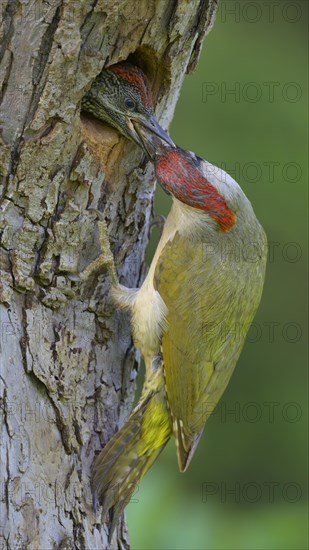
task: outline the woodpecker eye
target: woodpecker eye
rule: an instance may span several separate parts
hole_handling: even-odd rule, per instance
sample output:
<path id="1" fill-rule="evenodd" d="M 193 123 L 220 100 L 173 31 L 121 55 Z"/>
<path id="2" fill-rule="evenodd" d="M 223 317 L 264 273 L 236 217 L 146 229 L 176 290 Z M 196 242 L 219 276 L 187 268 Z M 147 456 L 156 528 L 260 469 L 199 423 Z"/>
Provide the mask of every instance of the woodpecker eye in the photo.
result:
<path id="1" fill-rule="evenodd" d="M 126 98 L 124 102 L 126 107 L 131 110 L 135 108 L 135 102 L 130 98 Z"/>

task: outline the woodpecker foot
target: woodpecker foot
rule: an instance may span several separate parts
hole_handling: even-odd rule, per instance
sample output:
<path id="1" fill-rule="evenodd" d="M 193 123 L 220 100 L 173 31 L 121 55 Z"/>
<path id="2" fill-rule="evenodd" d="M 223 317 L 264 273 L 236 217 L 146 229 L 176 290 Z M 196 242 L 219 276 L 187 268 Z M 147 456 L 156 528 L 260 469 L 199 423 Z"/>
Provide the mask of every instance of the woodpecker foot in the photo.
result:
<path id="1" fill-rule="evenodd" d="M 112 296 L 115 304 L 122 309 L 131 311 L 134 301 L 137 289 L 131 289 L 119 284 L 119 281 L 112 252 L 111 252 L 107 225 L 102 213 L 94 209 L 90 209 L 95 212 L 98 218 L 99 239 L 101 251 L 100 255 L 94 260 L 80 273 L 79 278 L 80 281 L 85 284 L 86 288 L 90 286 L 94 278 L 98 272 L 105 268 L 111 279 L 112 287 Z"/>
<path id="2" fill-rule="evenodd" d="M 97 272 L 103 268 L 106 268 L 111 279 L 113 286 L 117 287 L 119 283 L 115 265 L 113 255 L 110 248 L 110 244 L 108 236 L 108 230 L 106 222 L 101 213 L 97 211 L 98 217 L 100 218 L 98 222 L 99 235 L 99 239 L 101 251 L 100 255 L 94 260 L 84 269 L 80 275 L 81 281 L 85 282 L 89 280 L 93 274 Z"/>
<path id="3" fill-rule="evenodd" d="M 162 232 L 166 219 L 165 216 L 164 216 L 160 214 L 156 214 L 152 219 L 151 221 L 150 228 L 151 229 L 157 225 Z"/>

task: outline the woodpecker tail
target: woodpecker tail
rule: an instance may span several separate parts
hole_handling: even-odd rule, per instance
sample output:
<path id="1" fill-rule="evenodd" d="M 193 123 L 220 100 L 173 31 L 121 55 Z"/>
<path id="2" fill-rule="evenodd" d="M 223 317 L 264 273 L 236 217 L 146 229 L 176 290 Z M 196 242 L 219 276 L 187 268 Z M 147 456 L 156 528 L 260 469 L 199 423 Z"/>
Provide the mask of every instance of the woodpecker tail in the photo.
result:
<path id="1" fill-rule="evenodd" d="M 202 428 L 198 433 L 194 435 L 186 433 L 182 425 L 177 419 L 173 419 L 173 426 L 176 443 L 177 454 L 178 464 L 180 472 L 185 472 L 189 465 L 197 447 L 203 432 L 204 426 Z"/>
<path id="2" fill-rule="evenodd" d="M 94 490 L 102 507 L 102 515 L 111 509 L 111 521 L 109 537 L 110 541 L 119 518 L 123 512 L 138 484 L 149 469 L 171 436 L 172 430 L 170 419 L 165 403 L 164 388 L 160 388 L 158 392 L 151 392 L 138 404 L 125 424 L 106 445 L 97 458 L 94 465 L 92 482 Z"/>

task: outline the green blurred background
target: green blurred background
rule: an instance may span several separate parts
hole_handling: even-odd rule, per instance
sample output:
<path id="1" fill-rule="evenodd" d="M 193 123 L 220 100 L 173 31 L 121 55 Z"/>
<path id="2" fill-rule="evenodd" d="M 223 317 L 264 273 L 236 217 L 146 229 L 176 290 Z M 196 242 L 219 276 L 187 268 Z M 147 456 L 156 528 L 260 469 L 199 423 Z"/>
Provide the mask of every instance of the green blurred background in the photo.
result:
<path id="1" fill-rule="evenodd" d="M 235 2 L 230 0 L 221 3 L 214 28 L 206 39 L 198 67 L 194 74 L 186 77 L 170 132 L 175 142 L 228 171 L 238 181 L 253 204 L 256 214 L 267 232 L 270 248 L 267 276 L 262 302 L 234 375 L 216 411 L 210 419 L 189 470 L 185 475 L 178 472 L 174 440 L 170 443 L 144 480 L 126 510 L 133 549 L 275 549 L 308 549 L 307 496 L 307 397 L 308 393 L 307 372 L 307 163 L 308 141 L 306 118 L 307 70 L 307 2 Z M 156 197 L 156 212 L 167 215 L 171 201 L 159 188 Z M 148 253 L 149 260 L 159 237 L 156 229 Z M 227 95 L 228 88 L 237 91 Z"/>

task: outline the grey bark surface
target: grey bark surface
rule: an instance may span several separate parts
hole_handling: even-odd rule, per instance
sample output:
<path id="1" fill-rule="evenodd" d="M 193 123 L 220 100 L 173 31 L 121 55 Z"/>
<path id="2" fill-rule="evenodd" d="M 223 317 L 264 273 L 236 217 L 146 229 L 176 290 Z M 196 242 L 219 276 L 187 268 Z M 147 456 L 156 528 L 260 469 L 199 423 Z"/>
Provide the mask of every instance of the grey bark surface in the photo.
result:
<path id="1" fill-rule="evenodd" d="M 83 283 L 78 274 L 100 253 L 96 209 L 103 212 L 121 283 L 130 287 L 139 286 L 144 274 L 143 260 L 150 227 L 154 181 L 152 169 L 140 150 L 107 126 L 80 115 L 80 101 L 104 66 L 132 57 L 148 73 L 156 98 L 156 116 L 165 128 L 171 120 L 184 75 L 195 68 L 203 38 L 211 26 L 216 8 L 216 0 L 126 0 L 78 0 L 10 0 L 1 2 L 0 53 L 0 164 L 1 186 L 0 255 L 1 387 L 1 501 L 0 526 L 1 548 L 16 549 L 107 549 L 108 524 L 93 507 L 89 475 L 95 454 L 113 434 L 129 413 L 133 401 L 138 360 L 132 344 L 128 317 L 114 308 L 109 292 L 110 282 L 104 271 Z M 130 548 L 124 520 L 113 537 L 111 548 Z"/>

